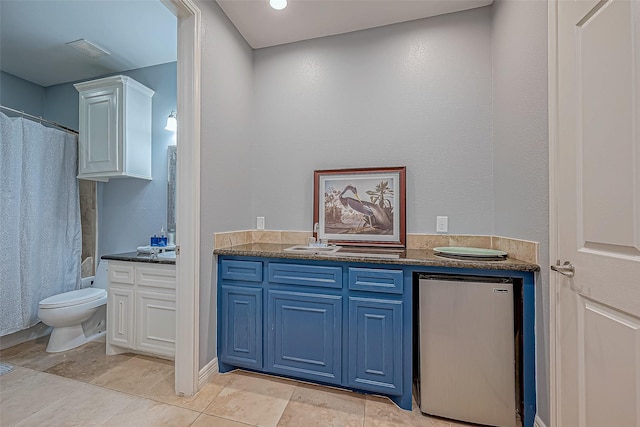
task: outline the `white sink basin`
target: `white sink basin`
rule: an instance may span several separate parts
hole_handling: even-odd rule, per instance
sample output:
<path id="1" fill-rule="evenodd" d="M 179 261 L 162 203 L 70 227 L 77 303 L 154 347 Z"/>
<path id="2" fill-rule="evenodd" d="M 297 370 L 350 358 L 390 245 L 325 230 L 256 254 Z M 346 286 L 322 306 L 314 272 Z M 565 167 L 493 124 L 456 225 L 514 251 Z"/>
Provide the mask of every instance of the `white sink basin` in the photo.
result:
<path id="1" fill-rule="evenodd" d="M 370 258 L 399 259 L 401 254 L 397 253 L 386 253 L 376 252 L 372 253 L 366 252 L 357 252 L 340 251 L 336 255 L 349 257 Z"/>
<path id="2" fill-rule="evenodd" d="M 168 252 L 164 252 L 160 253 L 157 255 L 158 259 L 176 260 L 176 252 L 174 251 L 166 251 Z"/>
<path id="3" fill-rule="evenodd" d="M 339 246 L 325 246 L 327 247 L 317 246 L 298 245 L 284 249 L 284 251 L 297 252 L 302 253 L 323 254 L 334 253 L 342 248 Z"/>

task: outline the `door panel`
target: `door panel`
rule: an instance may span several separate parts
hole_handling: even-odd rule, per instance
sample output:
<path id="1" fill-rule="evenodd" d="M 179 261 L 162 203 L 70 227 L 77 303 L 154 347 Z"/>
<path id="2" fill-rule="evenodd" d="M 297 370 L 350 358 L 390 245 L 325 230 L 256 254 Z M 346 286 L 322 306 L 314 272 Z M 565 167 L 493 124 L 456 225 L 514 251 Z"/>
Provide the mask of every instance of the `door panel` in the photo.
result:
<path id="1" fill-rule="evenodd" d="M 111 286 L 108 292 L 108 300 L 107 317 L 108 325 L 107 330 L 109 331 L 108 340 L 109 344 L 130 348 L 134 348 L 134 333 L 133 329 L 134 315 L 134 289 L 125 289 Z"/>
<path id="2" fill-rule="evenodd" d="M 221 324 L 219 329 L 221 333 L 221 361 L 230 364 L 255 369 L 262 369 L 263 364 L 262 305 L 262 288 L 223 285 L 221 289 Z"/>
<path id="3" fill-rule="evenodd" d="M 349 385 L 353 387 L 387 394 L 398 395 L 402 394 L 402 316 L 402 301 L 392 301 L 363 298 L 349 297 Z"/>
<path id="4" fill-rule="evenodd" d="M 335 384 L 341 384 L 342 324 L 342 296 L 282 291 L 269 291 L 268 314 L 269 335 L 268 362 L 268 371 Z"/>
<path id="5" fill-rule="evenodd" d="M 589 421 L 587 425 L 600 426 L 610 425 L 629 426 L 638 425 L 638 404 L 640 400 L 639 379 L 637 375 L 640 371 L 640 319 L 579 296 L 580 314 L 578 321 L 578 335 L 579 339 L 578 362 L 580 369 L 580 406 L 585 412 L 582 416 Z M 630 367 L 628 371 L 619 367 Z M 615 389 L 615 394 L 610 393 Z"/>
<path id="6" fill-rule="evenodd" d="M 555 367 L 556 377 L 555 426 L 640 426 L 640 238 L 640 143 L 638 102 L 640 98 L 639 56 L 640 42 L 640 15 L 637 1 L 621 0 L 557 1 L 554 6 L 557 17 L 557 93 L 552 93 L 551 102 L 557 102 L 557 126 L 556 167 L 552 172 L 557 180 L 552 197 L 557 202 L 557 235 L 553 236 L 557 257 L 561 262 L 572 261 L 576 275 L 570 278 L 556 273 L 556 336 Z"/>
<path id="7" fill-rule="evenodd" d="M 173 357 L 175 356 L 176 324 L 176 302 L 175 293 L 169 293 L 150 291 L 138 290 L 136 296 L 136 323 L 137 327 L 136 340 L 136 347 L 138 350 L 147 351 L 151 353 Z"/>
<path id="8" fill-rule="evenodd" d="M 79 144 L 80 150 L 79 156 L 80 160 L 80 173 L 87 173 L 112 172 L 117 171 L 120 165 L 120 160 L 118 126 L 118 99 L 120 95 L 118 88 L 114 87 L 104 90 L 81 94 L 80 117 L 80 137 L 84 142 Z"/>
<path id="9" fill-rule="evenodd" d="M 578 204 L 579 247 L 599 251 L 610 256 L 625 255 L 640 255 L 640 202 L 639 192 L 638 157 L 640 153 L 636 151 L 634 116 L 636 110 L 637 93 L 630 89 L 636 86 L 635 53 L 632 44 L 634 40 L 630 17 L 633 9 L 637 8 L 636 4 L 625 1 L 605 1 L 595 5 L 576 25 L 576 43 L 578 80 L 578 132 L 577 139 L 578 183 L 577 194 L 583 198 Z"/>

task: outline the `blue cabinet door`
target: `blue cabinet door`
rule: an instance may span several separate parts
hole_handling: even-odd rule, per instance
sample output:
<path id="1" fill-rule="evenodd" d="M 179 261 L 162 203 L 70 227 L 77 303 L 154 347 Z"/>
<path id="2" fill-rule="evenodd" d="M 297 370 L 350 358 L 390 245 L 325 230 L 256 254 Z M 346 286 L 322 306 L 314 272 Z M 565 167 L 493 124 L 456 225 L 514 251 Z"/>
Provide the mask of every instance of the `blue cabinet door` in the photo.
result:
<path id="1" fill-rule="evenodd" d="M 266 369 L 271 372 L 334 384 L 341 384 L 342 297 L 338 295 L 330 295 L 270 290 L 268 294 L 268 323 L 269 331 Z"/>
<path id="2" fill-rule="evenodd" d="M 254 369 L 263 369 L 263 350 L 262 289 L 258 288 L 222 285 L 221 290 L 221 324 L 218 330 L 222 333 L 221 342 L 220 357 L 222 362 L 232 365 Z"/>
<path id="3" fill-rule="evenodd" d="M 351 387 L 393 395 L 403 395 L 402 379 L 403 353 L 402 301 L 349 297 L 349 332 L 348 383 Z"/>

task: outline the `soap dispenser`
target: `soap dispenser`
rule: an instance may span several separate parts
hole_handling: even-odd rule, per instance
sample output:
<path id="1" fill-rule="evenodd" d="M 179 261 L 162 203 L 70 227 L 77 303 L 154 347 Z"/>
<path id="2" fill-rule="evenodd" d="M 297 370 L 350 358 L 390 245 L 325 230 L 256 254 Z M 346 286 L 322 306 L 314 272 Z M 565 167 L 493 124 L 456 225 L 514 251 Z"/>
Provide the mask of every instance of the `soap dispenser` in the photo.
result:
<path id="1" fill-rule="evenodd" d="M 159 232 L 159 239 L 158 239 L 160 247 L 161 246 L 167 246 L 167 238 L 165 234 L 166 232 L 164 228 L 164 225 L 161 225 L 161 228 Z"/>

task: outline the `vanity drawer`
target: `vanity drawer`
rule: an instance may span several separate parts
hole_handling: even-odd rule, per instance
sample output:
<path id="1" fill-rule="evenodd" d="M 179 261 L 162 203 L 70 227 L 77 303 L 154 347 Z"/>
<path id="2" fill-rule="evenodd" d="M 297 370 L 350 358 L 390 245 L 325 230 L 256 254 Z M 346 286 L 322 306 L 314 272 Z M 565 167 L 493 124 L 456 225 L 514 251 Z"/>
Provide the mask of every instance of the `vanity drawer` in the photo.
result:
<path id="1" fill-rule="evenodd" d="M 263 272 L 263 265 L 261 261 L 253 261 L 231 260 L 223 259 L 220 264 L 221 270 L 220 274 L 223 280 L 228 280 L 250 282 L 262 282 Z"/>
<path id="2" fill-rule="evenodd" d="M 140 265 L 136 267 L 136 283 L 137 285 L 171 289 L 175 290 L 176 286 L 176 271 L 174 265 L 157 265 L 151 264 L 149 267 Z"/>
<path id="3" fill-rule="evenodd" d="M 108 266 L 108 277 L 109 283 L 116 283 L 129 284 L 133 285 L 135 278 L 134 266 L 130 263 L 126 262 L 119 262 L 109 261 Z"/>
<path id="4" fill-rule="evenodd" d="M 403 294 L 403 270 L 379 269 L 349 267 L 349 289 L 384 293 Z"/>
<path id="5" fill-rule="evenodd" d="M 268 279 L 270 283 L 277 283 L 295 285 L 342 289 L 342 267 L 336 267 L 312 265 L 296 264 L 270 263 L 268 266 Z"/>

